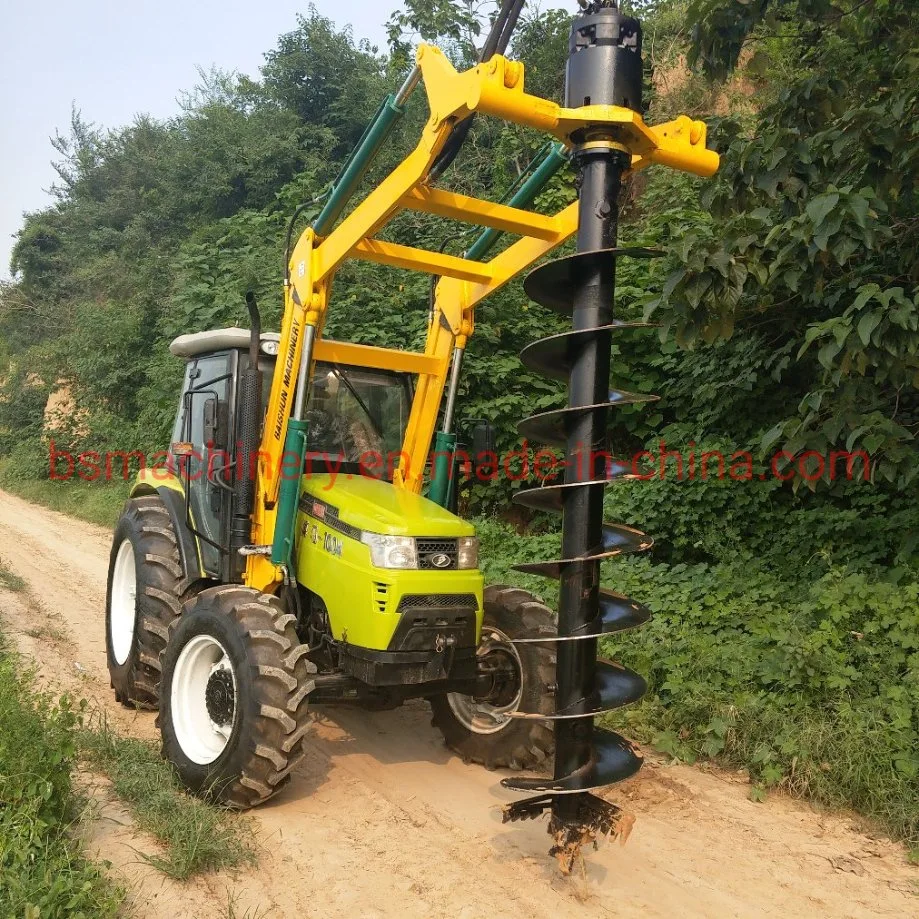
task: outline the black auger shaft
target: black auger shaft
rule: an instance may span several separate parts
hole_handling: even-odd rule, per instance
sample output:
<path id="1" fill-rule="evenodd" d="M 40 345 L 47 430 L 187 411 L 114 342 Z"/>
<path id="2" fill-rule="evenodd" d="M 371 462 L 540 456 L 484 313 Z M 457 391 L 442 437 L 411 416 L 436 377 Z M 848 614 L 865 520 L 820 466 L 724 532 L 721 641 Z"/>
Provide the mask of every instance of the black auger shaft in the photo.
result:
<path id="1" fill-rule="evenodd" d="M 624 164 L 622 153 L 605 145 L 579 152 L 577 162 L 580 172 L 580 203 L 577 252 L 591 252 L 613 248 L 616 243 L 620 179 Z M 606 479 L 608 410 L 603 407 L 574 417 L 567 440 L 564 465 L 566 484 Z M 585 558 L 601 543 L 603 516 L 603 484 L 569 489 L 563 505 L 562 552 L 564 558 Z M 598 616 L 599 560 L 590 560 L 567 566 L 562 572 L 559 597 L 559 635 L 573 635 L 581 631 Z M 598 330 L 581 348 L 569 373 L 569 408 L 601 405 L 607 400 L 610 366 L 611 332 Z M 573 291 L 573 331 L 602 328 L 612 323 L 615 286 L 615 259 L 578 268 L 582 276 Z M 597 639 L 560 642 L 557 661 L 557 707 L 566 709 L 588 696 L 593 688 L 596 668 Z M 592 719 L 563 720 L 556 725 L 556 779 L 564 777 L 585 764 L 592 756 Z M 552 813 L 560 820 L 570 819 L 578 804 L 574 795 L 556 797 Z"/>
<path id="2" fill-rule="evenodd" d="M 651 612 L 636 601 L 600 587 L 600 560 L 649 549 L 652 541 L 637 529 L 603 521 L 603 496 L 606 483 L 625 477 L 629 470 L 611 460 L 607 436 L 610 406 L 647 402 L 657 397 L 609 388 L 612 334 L 644 324 L 617 321 L 613 314 L 618 257 L 648 258 L 659 253 L 643 248 L 617 249 L 619 193 L 623 174 L 632 160 L 614 125 L 587 127 L 574 138 L 573 160 L 578 171 L 579 211 L 576 253 L 537 267 L 523 285 L 531 299 L 572 318 L 571 330 L 531 343 L 520 357 L 534 371 L 568 382 L 568 406 L 529 417 L 517 427 L 523 436 L 564 447 L 564 481 L 519 492 L 513 500 L 531 508 L 562 512 L 562 557 L 515 567 L 560 580 L 557 637 L 527 640 L 555 641 L 557 650 L 554 712 L 520 713 L 521 717 L 541 717 L 554 722 L 555 760 L 552 779 L 521 777 L 502 780 L 505 787 L 538 795 L 507 806 L 505 820 L 529 819 L 549 811 L 553 850 L 564 872 L 570 871 L 584 843 L 612 833 L 628 831 L 620 808 L 591 793 L 635 774 L 641 766 L 641 755 L 623 736 L 594 726 L 594 717 L 639 700 L 647 688 L 642 676 L 612 661 L 597 661 L 598 637 L 642 625 Z M 600 0 L 573 21 L 566 81 L 566 107 L 574 108 L 598 104 L 641 109 L 641 36 L 639 22 L 622 14 L 609 0 Z"/>

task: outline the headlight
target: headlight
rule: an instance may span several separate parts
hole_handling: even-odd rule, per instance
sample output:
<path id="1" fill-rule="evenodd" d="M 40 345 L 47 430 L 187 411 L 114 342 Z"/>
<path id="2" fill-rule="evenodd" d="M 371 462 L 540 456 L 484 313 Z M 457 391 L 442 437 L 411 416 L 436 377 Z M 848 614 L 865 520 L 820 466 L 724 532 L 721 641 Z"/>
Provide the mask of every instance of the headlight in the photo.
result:
<path id="1" fill-rule="evenodd" d="M 391 536 L 369 533 L 363 533 L 361 538 L 362 542 L 370 547 L 372 564 L 380 568 L 407 569 L 416 569 L 418 565 L 417 551 L 414 537 Z"/>
<path id="2" fill-rule="evenodd" d="M 462 537 L 458 539 L 457 569 L 475 569 L 478 565 L 478 539 L 475 537 Z"/>

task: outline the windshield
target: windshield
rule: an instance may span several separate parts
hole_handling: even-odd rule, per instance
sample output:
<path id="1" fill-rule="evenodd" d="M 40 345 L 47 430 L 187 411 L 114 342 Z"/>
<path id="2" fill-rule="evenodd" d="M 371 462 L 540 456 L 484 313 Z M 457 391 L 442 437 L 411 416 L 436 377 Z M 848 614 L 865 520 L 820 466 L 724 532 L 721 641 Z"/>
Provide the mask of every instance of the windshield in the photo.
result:
<path id="1" fill-rule="evenodd" d="M 410 375 L 400 373 L 316 362 L 306 416 L 309 423 L 308 452 L 314 472 L 320 467 L 315 461 L 329 460 L 336 464 L 354 464 L 390 475 L 401 449 L 411 403 Z"/>

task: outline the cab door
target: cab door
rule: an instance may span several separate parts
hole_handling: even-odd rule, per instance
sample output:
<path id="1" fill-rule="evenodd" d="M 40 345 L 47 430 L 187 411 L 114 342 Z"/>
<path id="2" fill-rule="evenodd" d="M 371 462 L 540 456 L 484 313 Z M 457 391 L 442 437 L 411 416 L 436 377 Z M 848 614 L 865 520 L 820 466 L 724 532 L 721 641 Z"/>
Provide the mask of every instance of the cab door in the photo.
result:
<path id="1" fill-rule="evenodd" d="M 238 355 L 235 350 L 193 358 L 188 364 L 179 423 L 176 427 L 173 450 L 186 495 L 186 523 L 198 539 L 203 567 L 207 575 L 225 579 L 228 562 L 228 528 L 232 508 L 234 415 L 235 389 Z"/>

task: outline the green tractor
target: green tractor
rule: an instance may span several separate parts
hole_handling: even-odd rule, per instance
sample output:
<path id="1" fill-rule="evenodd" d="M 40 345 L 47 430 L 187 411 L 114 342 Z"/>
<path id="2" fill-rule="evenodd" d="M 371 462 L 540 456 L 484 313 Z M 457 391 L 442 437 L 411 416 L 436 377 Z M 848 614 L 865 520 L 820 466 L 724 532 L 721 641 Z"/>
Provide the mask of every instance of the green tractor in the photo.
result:
<path id="1" fill-rule="evenodd" d="M 649 249 L 617 247 L 617 201 L 623 174 L 657 163 L 705 176 L 715 172 L 719 157 L 705 148 L 705 125 L 685 117 L 651 128 L 641 120 L 641 34 L 638 22 L 602 0 L 573 19 L 564 106 L 525 93 L 523 66 L 502 56 L 523 0 L 506 0 L 485 43 L 479 65 L 459 73 L 438 48 L 423 44 L 401 89 L 389 96 L 327 194 L 313 223 L 294 242 L 295 214 L 288 230 L 281 333 L 264 335 L 254 297 L 247 297 L 251 327 L 184 335 L 171 346 L 187 368 L 166 465 L 142 471 L 114 532 L 106 610 L 108 662 L 116 697 L 125 704 L 158 708 L 164 754 L 190 789 L 239 808 L 260 804 L 282 787 L 302 755 L 309 705 L 356 704 L 369 709 L 391 708 L 413 698 L 427 699 L 447 744 L 466 759 L 492 767 L 543 768 L 553 776 L 505 778 L 504 786 L 534 795 L 507 807 L 505 819 L 527 819 L 549 811 L 555 852 L 568 870 L 582 842 L 616 829 L 620 810 L 590 792 L 634 774 L 641 765 L 640 753 L 620 735 L 594 727 L 594 717 L 640 699 L 645 681 L 626 667 L 597 659 L 599 637 L 642 624 L 650 613 L 641 604 L 600 587 L 600 560 L 650 547 L 644 533 L 602 520 L 603 486 L 626 473 L 605 450 L 610 407 L 654 398 L 608 388 L 612 336 L 642 325 L 614 319 L 615 263 L 621 257 L 653 258 Z M 528 297 L 572 319 L 571 330 L 532 343 L 520 357 L 529 369 L 569 383 L 569 405 L 527 418 L 518 427 L 524 438 L 561 447 L 560 477 L 515 495 L 521 505 L 563 513 L 561 558 L 518 567 L 560 581 L 558 616 L 524 589 L 483 585 L 474 526 L 455 514 L 463 452 L 454 425 L 463 359 L 479 303 L 575 234 L 578 251 L 534 270 L 523 285 Z M 334 273 L 350 257 L 434 277 L 425 348 L 412 351 L 330 340 L 323 335 Z M 434 184 L 456 155 L 473 119 L 486 115 L 545 132 L 553 139 L 507 201 L 491 203 Z M 344 216 L 373 158 L 423 82 L 430 114 L 415 150 Z M 482 234 L 460 255 L 396 243 L 381 233 L 396 215 L 407 210 L 479 226 Z M 569 161 L 578 170 L 580 199 L 550 216 L 529 208 L 551 177 Z M 471 464 L 495 463 L 493 431 L 481 423 L 471 433 Z M 518 236 L 487 261 L 482 259 L 503 235 Z"/>
<path id="2" fill-rule="evenodd" d="M 510 636 L 554 634 L 552 613 L 527 592 L 505 587 L 483 589 L 473 525 L 425 497 L 394 487 L 384 470 L 371 469 L 371 457 L 387 455 L 401 445 L 414 391 L 411 374 L 321 362 L 314 363 L 306 415 L 311 431 L 297 507 L 295 567 L 274 595 L 244 586 L 229 551 L 235 494 L 228 448 L 242 424 L 239 414 L 248 367 L 257 365 L 264 392 L 271 391 L 279 336 L 262 334 L 254 362 L 248 330 L 228 329 L 179 337 L 170 350 L 187 362 L 168 465 L 142 472 L 116 526 L 109 577 L 106 628 L 109 670 L 117 698 L 127 704 L 159 708 L 164 752 L 189 788 L 241 808 L 258 804 L 276 792 L 300 758 L 309 704 L 353 703 L 375 709 L 392 708 L 411 698 L 428 698 L 435 722 L 452 748 L 471 761 L 517 768 L 542 765 L 552 752 L 552 735 L 542 722 L 510 717 L 519 709 L 538 707 L 555 675 L 551 645 L 531 644 L 515 649 Z"/>

